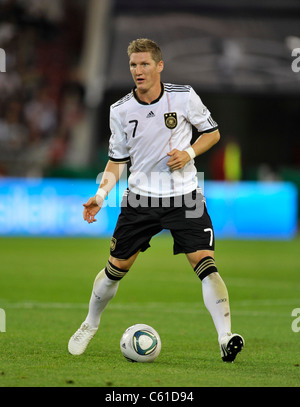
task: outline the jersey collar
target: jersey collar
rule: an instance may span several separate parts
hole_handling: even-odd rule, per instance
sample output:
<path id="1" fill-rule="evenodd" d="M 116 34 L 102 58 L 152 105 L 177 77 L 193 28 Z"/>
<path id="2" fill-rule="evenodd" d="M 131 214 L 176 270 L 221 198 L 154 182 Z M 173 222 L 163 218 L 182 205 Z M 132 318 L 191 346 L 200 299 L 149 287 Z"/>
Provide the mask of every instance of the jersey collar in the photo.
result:
<path id="1" fill-rule="evenodd" d="M 157 103 L 162 97 L 164 93 L 164 86 L 162 82 L 161 85 L 161 92 L 158 98 L 154 100 L 149 104 L 151 105 Z M 150 105 L 146 102 L 144 102 L 139 99 L 136 93 L 135 89 L 132 90 L 133 95 L 137 102 L 143 105 Z"/>

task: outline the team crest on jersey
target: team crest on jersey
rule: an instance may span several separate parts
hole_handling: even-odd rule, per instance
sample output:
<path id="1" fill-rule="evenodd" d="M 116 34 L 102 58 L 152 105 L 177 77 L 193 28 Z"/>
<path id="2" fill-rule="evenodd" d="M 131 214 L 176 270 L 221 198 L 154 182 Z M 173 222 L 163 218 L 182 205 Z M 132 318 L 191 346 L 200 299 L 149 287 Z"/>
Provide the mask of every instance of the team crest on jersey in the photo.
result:
<path id="1" fill-rule="evenodd" d="M 170 129 L 174 129 L 177 125 L 177 114 L 176 112 L 173 112 L 169 113 L 165 113 L 164 116 L 165 123 L 166 127 Z"/>
<path id="2" fill-rule="evenodd" d="M 114 251 L 116 247 L 117 239 L 113 237 L 111 238 L 110 247 L 111 251 Z"/>

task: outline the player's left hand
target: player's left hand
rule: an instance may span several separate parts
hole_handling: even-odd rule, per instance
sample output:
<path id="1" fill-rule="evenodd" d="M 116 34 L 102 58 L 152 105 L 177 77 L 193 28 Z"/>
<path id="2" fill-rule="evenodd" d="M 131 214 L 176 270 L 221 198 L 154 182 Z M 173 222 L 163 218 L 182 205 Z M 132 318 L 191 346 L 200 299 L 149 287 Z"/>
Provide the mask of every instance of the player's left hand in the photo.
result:
<path id="1" fill-rule="evenodd" d="M 176 149 L 172 149 L 167 155 L 171 157 L 170 158 L 167 163 L 167 164 L 170 168 L 172 171 L 180 169 L 184 167 L 190 160 L 191 159 L 189 155 L 186 151 L 181 151 Z"/>

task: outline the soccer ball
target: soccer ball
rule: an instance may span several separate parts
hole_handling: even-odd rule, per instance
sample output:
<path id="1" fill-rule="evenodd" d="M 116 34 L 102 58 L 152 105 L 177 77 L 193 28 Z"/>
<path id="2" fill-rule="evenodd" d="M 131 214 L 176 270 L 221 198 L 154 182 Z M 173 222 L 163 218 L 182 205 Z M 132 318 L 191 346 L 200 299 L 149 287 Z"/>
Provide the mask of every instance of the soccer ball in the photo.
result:
<path id="1" fill-rule="evenodd" d="M 123 355 L 128 361 L 135 362 L 153 362 L 158 356 L 161 350 L 161 340 L 156 330 L 150 326 L 145 324 L 136 324 L 126 329 L 121 338 L 120 344 L 120 348 Z"/>

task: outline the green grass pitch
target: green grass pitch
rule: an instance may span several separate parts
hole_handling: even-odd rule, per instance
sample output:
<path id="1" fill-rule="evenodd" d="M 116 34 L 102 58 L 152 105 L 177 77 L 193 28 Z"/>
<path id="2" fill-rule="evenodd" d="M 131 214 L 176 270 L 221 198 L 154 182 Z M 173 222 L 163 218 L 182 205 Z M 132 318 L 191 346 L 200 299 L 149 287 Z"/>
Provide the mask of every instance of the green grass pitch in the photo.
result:
<path id="1" fill-rule="evenodd" d="M 68 354 L 66 343 L 85 317 L 94 277 L 105 266 L 109 249 L 109 239 L 0 238 L 0 306 L 6 313 L 6 332 L 0 332 L 0 387 L 88 387 L 95 386 L 111 388 L 120 387 L 233 387 L 300 386 L 300 333 L 292 331 L 292 310 L 300 307 L 300 238 L 290 241 L 236 241 L 218 240 L 216 247 L 216 261 L 219 271 L 227 285 L 230 297 L 232 317 L 232 330 L 244 335 L 246 346 L 233 364 L 226 364 L 221 361 L 216 332 L 211 318 L 203 304 L 201 283 L 188 264 L 184 255 L 172 256 L 172 241 L 168 233 L 152 238 L 150 249 L 140 255 L 129 273 L 120 284 L 119 291 L 103 313 L 99 330 L 84 355 L 75 357 Z M 122 334 L 127 327 L 136 323 L 145 323 L 153 326 L 160 334 L 162 341 L 162 351 L 155 363 L 145 364 L 127 362 L 120 352 L 119 343 Z"/>

